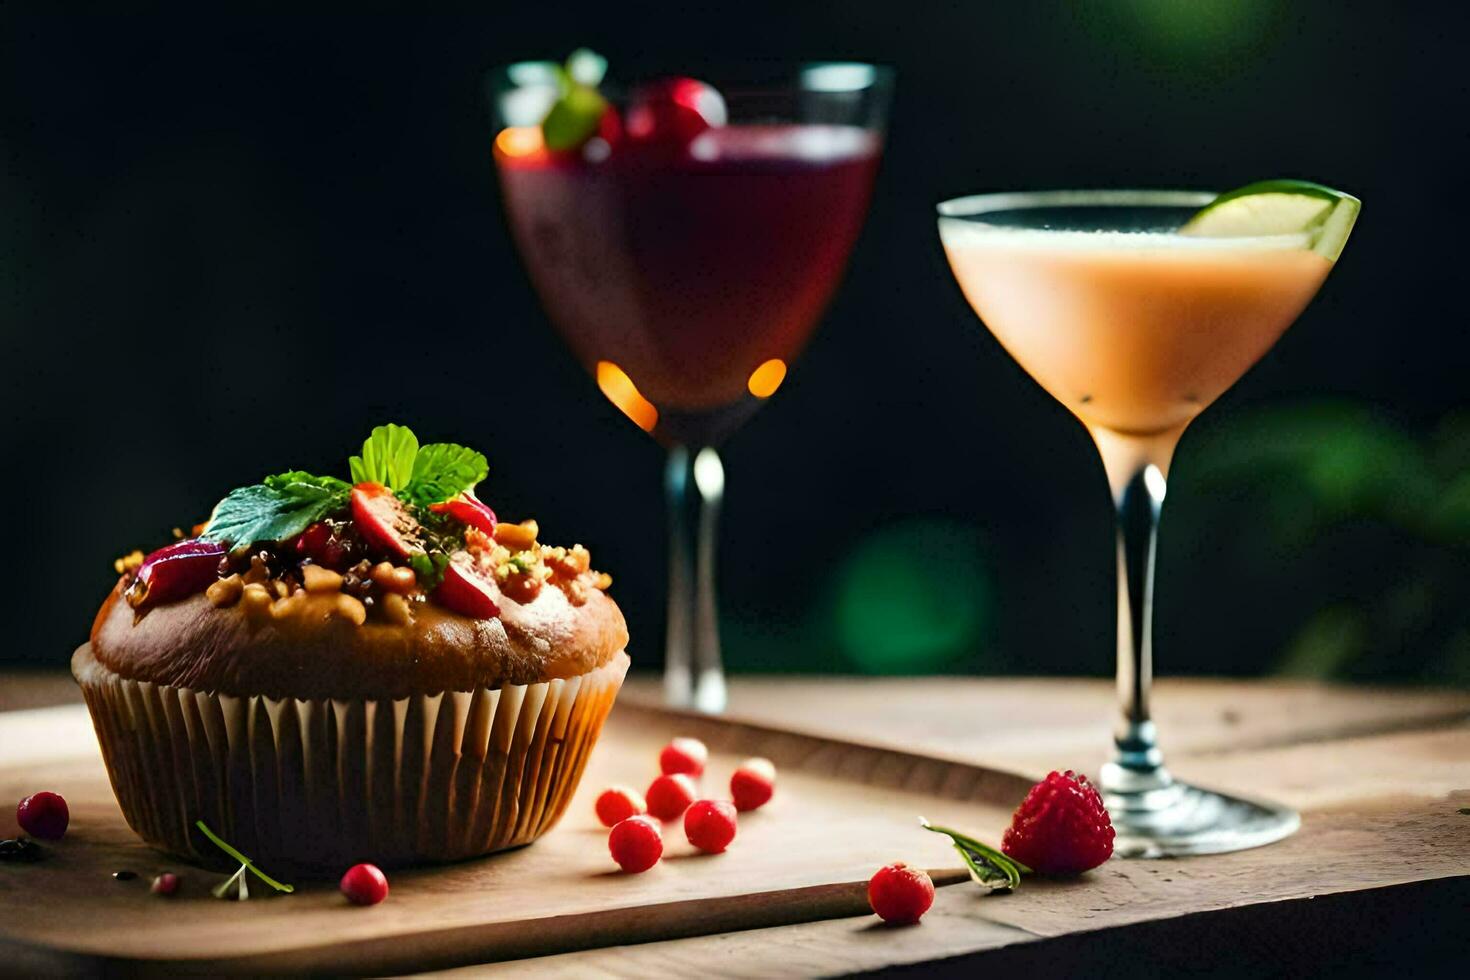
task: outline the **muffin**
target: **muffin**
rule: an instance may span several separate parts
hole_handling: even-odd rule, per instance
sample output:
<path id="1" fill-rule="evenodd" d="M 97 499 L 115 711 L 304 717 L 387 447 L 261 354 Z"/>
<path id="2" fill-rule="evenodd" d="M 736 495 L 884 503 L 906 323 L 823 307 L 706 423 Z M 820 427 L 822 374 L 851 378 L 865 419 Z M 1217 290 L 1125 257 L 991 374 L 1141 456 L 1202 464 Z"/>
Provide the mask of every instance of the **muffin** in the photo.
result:
<path id="1" fill-rule="evenodd" d="M 626 624 L 586 549 L 543 546 L 536 522 L 502 523 L 473 491 L 488 469 L 483 455 L 453 444 L 419 445 L 411 430 L 391 425 L 376 428 L 350 466 L 352 482 L 294 470 L 230 492 L 191 536 L 145 556 L 137 551 L 117 563 L 121 576 L 71 663 L 90 711 L 115 794 L 129 825 L 148 843 L 186 857 L 213 861 L 218 853 L 193 826 L 198 819 L 253 859 L 301 869 L 338 870 L 360 860 L 386 865 L 461 859 L 529 843 L 555 825 L 574 791 L 628 667 Z"/>

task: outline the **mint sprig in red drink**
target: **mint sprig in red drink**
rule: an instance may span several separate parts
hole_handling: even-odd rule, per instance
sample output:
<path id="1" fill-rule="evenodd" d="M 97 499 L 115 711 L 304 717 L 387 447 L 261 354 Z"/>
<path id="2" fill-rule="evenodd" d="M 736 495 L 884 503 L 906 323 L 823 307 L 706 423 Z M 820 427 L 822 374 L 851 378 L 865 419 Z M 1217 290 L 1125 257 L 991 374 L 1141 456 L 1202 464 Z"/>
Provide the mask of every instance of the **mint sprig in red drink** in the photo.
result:
<path id="1" fill-rule="evenodd" d="M 511 231 L 548 316 L 607 397 L 632 421 L 670 448 L 668 481 L 674 525 L 668 653 L 670 699 L 715 711 L 724 706 L 712 581 L 714 519 L 724 479 L 716 447 L 780 387 L 837 286 L 865 217 L 881 151 L 889 82 L 887 71 L 864 64 L 801 65 L 781 79 L 752 86 L 716 86 L 691 78 L 665 78 L 620 89 L 604 83 L 605 63 L 584 50 L 563 64 L 522 62 L 497 73 L 493 90 L 499 123 L 494 155 Z"/>

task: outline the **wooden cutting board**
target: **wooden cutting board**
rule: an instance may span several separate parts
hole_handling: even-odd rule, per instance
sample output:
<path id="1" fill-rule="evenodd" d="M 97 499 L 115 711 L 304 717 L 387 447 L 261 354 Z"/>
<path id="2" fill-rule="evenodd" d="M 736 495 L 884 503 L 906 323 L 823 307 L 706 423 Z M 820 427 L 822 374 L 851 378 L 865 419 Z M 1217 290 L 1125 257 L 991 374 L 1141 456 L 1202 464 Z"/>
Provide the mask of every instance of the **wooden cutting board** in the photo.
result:
<path id="1" fill-rule="evenodd" d="M 865 879 L 880 865 L 897 859 L 932 868 L 941 884 L 965 880 L 946 841 L 917 827 L 919 814 L 996 840 L 1030 780 L 1006 772 L 757 726 L 623 703 L 615 709 L 567 817 L 548 836 L 524 849 L 469 862 L 393 873 L 388 901 L 368 910 L 349 906 L 330 882 L 299 882 L 297 893 L 228 903 L 208 894 L 225 875 L 186 866 L 143 845 L 126 826 L 112 797 L 84 708 L 66 707 L 0 714 L 0 802 L 45 789 L 63 793 L 71 808 L 71 830 L 38 864 L 0 864 L 0 953 L 23 972 L 34 970 L 171 967 L 191 972 L 258 971 L 392 972 L 567 951 L 865 914 Z M 592 816 L 592 798 L 609 783 L 644 787 L 656 773 L 656 753 L 667 738 L 683 734 L 704 738 L 713 751 L 703 790 L 710 796 L 726 796 L 728 775 L 742 757 L 761 754 L 774 760 L 780 772 L 777 796 L 765 809 L 742 816 L 738 839 L 724 855 L 701 855 L 684 842 L 681 826 L 667 827 L 665 860 L 648 874 L 622 875 L 608 856 L 605 831 Z M 148 893 L 151 877 L 167 869 L 184 877 L 181 893 L 168 900 Z M 16 833 L 9 804 L 0 808 L 0 836 Z M 120 869 L 137 873 L 133 881 L 114 880 Z"/>

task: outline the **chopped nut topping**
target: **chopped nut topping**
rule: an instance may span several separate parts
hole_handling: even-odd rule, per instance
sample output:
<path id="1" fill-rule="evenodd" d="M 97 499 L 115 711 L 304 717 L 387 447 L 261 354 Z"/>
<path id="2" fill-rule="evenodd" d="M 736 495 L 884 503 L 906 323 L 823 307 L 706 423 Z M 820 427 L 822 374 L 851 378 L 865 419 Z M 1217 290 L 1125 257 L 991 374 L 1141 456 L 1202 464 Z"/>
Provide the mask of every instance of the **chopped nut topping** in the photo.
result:
<path id="1" fill-rule="evenodd" d="M 278 621 L 291 618 L 301 612 L 306 603 L 306 595 L 302 593 L 279 598 L 272 603 L 270 607 L 271 618 Z"/>
<path id="2" fill-rule="evenodd" d="M 264 585 L 258 582 L 244 584 L 241 599 L 241 604 L 247 617 L 258 622 L 268 616 L 272 601 L 270 593 Z"/>
<path id="3" fill-rule="evenodd" d="M 302 569 L 303 580 L 305 589 L 310 594 L 329 594 L 341 591 L 344 579 L 342 575 L 336 572 L 317 565 L 305 565 Z"/>
<path id="4" fill-rule="evenodd" d="M 130 575 L 136 572 L 141 566 L 145 556 L 141 550 L 134 550 L 124 556 L 120 557 L 114 561 L 114 568 L 118 575 L 126 574 Z"/>
<path id="5" fill-rule="evenodd" d="M 334 611 L 340 616 L 359 626 L 365 622 L 367 611 L 363 601 L 341 592 L 337 597 Z"/>
<path id="6" fill-rule="evenodd" d="M 206 596 L 215 607 L 225 607 L 232 606 L 241 599 L 244 586 L 242 578 L 239 574 L 233 574 L 211 584 L 206 591 Z"/>
<path id="7" fill-rule="evenodd" d="M 590 554 L 586 548 L 579 544 L 570 549 L 558 547 L 543 550 L 543 557 L 546 563 L 552 570 L 553 574 L 559 578 L 573 579 L 590 570 Z"/>
<path id="8" fill-rule="evenodd" d="M 387 562 L 382 562 L 372 568 L 371 581 L 385 592 L 407 595 L 415 589 L 417 582 L 416 575 L 412 568 L 393 565 Z"/>
<path id="9" fill-rule="evenodd" d="M 501 523 L 496 526 L 494 537 L 496 542 L 514 551 L 522 551 L 527 550 L 534 546 L 539 532 L 539 528 L 536 520 L 527 520 L 519 524 Z"/>
<path id="10" fill-rule="evenodd" d="M 405 627 L 411 625 L 413 618 L 412 606 L 404 596 L 396 593 L 389 592 L 384 595 L 381 607 L 385 618 L 390 622 L 396 625 Z"/>

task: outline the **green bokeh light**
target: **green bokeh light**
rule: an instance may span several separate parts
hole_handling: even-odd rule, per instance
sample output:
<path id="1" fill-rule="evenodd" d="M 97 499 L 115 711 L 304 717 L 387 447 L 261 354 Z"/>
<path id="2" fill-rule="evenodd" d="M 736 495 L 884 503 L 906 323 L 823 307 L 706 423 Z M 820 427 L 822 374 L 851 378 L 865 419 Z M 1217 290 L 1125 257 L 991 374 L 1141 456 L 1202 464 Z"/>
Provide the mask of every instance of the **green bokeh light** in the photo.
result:
<path id="1" fill-rule="evenodd" d="M 864 538 L 849 555 L 835 576 L 834 629 L 838 646 L 847 662 L 861 672 L 883 674 L 930 672 L 943 669 L 978 651 L 991 623 L 992 587 L 984 561 L 981 536 L 978 529 L 954 522 L 916 518 L 884 527 Z"/>
<path id="2" fill-rule="evenodd" d="M 1074 14 L 1096 42 L 1152 67 L 1195 77 L 1241 71 L 1245 64 L 1262 57 L 1279 39 L 1293 8 L 1282 0 L 1119 0 L 1107 3 L 1087 2 L 1073 4 Z"/>

